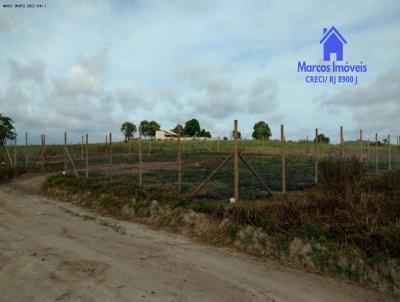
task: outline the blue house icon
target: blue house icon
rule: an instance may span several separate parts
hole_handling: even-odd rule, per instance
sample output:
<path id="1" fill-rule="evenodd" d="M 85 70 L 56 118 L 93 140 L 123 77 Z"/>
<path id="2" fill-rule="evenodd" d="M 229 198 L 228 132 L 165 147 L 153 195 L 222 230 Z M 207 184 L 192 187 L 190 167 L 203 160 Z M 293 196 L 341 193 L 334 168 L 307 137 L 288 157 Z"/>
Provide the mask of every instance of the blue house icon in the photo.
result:
<path id="1" fill-rule="evenodd" d="M 347 42 L 339 32 L 333 25 L 328 32 L 326 27 L 322 30 L 324 35 L 319 44 L 323 44 L 323 60 L 326 61 L 330 61 L 330 58 L 331 54 L 336 54 L 336 60 L 339 61 L 343 61 L 343 44 L 347 44 Z"/>

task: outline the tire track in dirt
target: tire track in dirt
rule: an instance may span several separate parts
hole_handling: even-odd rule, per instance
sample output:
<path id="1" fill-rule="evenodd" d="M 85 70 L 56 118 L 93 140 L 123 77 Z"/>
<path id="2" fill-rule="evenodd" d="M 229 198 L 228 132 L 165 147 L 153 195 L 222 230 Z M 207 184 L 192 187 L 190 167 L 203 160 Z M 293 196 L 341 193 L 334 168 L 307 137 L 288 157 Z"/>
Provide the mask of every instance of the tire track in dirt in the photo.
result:
<path id="1" fill-rule="evenodd" d="M 20 179 L 16 183 L 0 186 L 0 301 L 188 301 L 370 301 L 393 301 L 389 296 L 344 282 L 286 267 L 271 261 L 260 261 L 225 248 L 216 248 L 193 242 L 182 236 L 153 230 L 142 225 L 101 216 L 73 205 L 37 195 L 37 187 L 44 178 Z"/>

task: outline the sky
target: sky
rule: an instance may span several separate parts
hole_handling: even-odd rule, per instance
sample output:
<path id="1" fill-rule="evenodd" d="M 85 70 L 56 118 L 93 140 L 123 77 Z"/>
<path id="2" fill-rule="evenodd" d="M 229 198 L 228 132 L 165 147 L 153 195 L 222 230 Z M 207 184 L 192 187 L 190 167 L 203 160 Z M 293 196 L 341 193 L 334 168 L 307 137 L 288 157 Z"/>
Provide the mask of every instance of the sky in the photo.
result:
<path id="1" fill-rule="evenodd" d="M 357 139 L 360 128 L 364 129 L 365 137 L 372 139 L 376 131 L 382 138 L 390 132 L 393 138 L 400 134 L 400 0 L 358 1 L 224 1 L 208 0 L 132 1 L 68 1 L 33 1 L 45 4 L 45 8 L 6 8 L 3 4 L 25 3 L 22 1 L 1 1 L 0 14 L 0 112 L 12 117 L 18 133 L 29 132 L 30 142 L 39 142 L 40 133 L 46 133 L 47 143 L 62 143 L 64 130 L 68 132 L 71 141 L 78 141 L 83 133 L 89 133 L 90 141 L 103 141 L 107 132 L 112 131 L 116 140 L 122 139 L 120 125 L 129 120 L 137 125 L 143 120 L 156 120 L 163 129 L 170 129 L 192 118 L 198 118 L 202 128 L 211 131 L 213 136 L 229 136 L 236 118 L 239 122 L 239 128 L 244 138 L 250 138 L 254 123 L 263 120 L 270 125 L 273 138 L 279 138 L 279 126 L 284 123 L 286 139 L 297 140 L 313 136 L 316 128 L 336 142 L 339 137 L 339 127 L 343 125 L 346 140 Z M 335 26 L 346 39 L 343 64 L 367 64 L 367 72 L 358 74 L 358 84 L 311 84 L 305 82 L 305 74 L 297 72 L 298 61 L 305 61 L 309 64 L 322 64 L 322 29 Z"/>

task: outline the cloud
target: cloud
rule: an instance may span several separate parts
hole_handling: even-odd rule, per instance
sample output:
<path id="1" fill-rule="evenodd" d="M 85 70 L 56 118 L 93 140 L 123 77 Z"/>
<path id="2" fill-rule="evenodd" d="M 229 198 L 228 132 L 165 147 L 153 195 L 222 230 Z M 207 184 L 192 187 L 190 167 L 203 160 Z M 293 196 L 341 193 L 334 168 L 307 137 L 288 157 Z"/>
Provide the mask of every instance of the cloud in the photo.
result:
<path id="1" fill-rule="evenodd" d="M 138 86 L 131 85 L 129 86 L 121 86 L 113 90 L 111 94 L 113 99 L 115 103 L 113 104 L 119 104 L 124 110 L 129 109 L 133 110 L 140 108 L 149 109 L 154 108 L 156 101 L 153 97 L 153 100 L 144 89 Z"/>
<path id="2" fill-rule="evenodd" d="M 244 113 L 255 114 L 259 114 L 263 112 L 271 112 L 275 110 L 277 106 L 276 99 L 278 92 L 278 86 L 276 82 L 263 74 L 258 72 L 249 74 L 245 77 L 237 77 L 237 70 L 229 65 L 214 66 L 209 64 L 190 65 L 178 71 L 177 76 L 183 90 L 185 90 L 189 96 L 190 112 L 194 115 L 200 113 L 208 117 L 216 119 L 231 117 L 240 111 Z"/>
<path id="3" fill-rule="evenodd" d="M 400 55 L 398 44 L 400 29 L 400 6 L 397 0 L 383 0 L 383 4 L 363 3 L 362 7 L 347 0 L 328 4 L 304 0 L 301 5 L 294 5 L 288 1 L 227 2 L 210 0 L 140 1 L 119 1 L 98 0 L 95 4 L 85 1 L 56 1 L 45 10 L 49 18 L 43 18 L 43 10 L 0 10 L 0 58 L 12 58 L 6 65 L 0 64 L 0 108 L 16 118 L 18 128 L 68 130 L 119 131 L 119 124 L 126 120 L 138 123 L 144 119 L 155 119 L 167 129 L 194 117 L 198 118 L 213 135 L 228 135 L 233 119 L 238 118 L 242 133 L 250 133 L 254 122 L 267 119 L 275 133 L 279 133 L 279 124 L 284 122 L 288 135 L 297 136 L 301 129 L 310 129 L 310 133 L 300 133 L 299 137 L 310 135 L 315 127 L 336 133 L 339 122 L 348 129 L 363 120 L 371 127 L 389 127 L 398 111 L 396 73 L 369 85 L 352 87 L 342 94 L 341 87 L 324 85 L 308 86 L 296 71 L 296 60 L 306 59 L 316 63 L 322 57 L 319 42 L 322 28 L 335 24 L 350 43 L 346 46 L 346 57 L 353 62 L 361 60 L 368 65 L 369 70 L 360 80 L 361 85 L 384 75 L 393 66 L 399 66 L 396 60 Z M 315 98 L 321 95 L 332 104 L 324 103 L 335 115 L 316 107 Z M 343 7 L 340 14 L 334 13 L 337 6 Z"/>
<path id="4" fill-rule="evenodd" d="M 69 70 L 67 75 L 63 77 L 53 77 L 52 81 L 59 94 L 63 95 L 86 94 L 94 94 L 99 93 L 103 90 L 103 85 L 106 68 L 106 55 L 104 51 L 101 51 L 90 57 L 85 57 L 81 58 L 78 64 L 72 66 Z"/>
<path id="5" fill-rule="evenodd" d="M 400 114 L 400 68 L 392 68 L 379 76 L 370 84 L 366 84 L 357 88 L 351 87 L 329 97 L 322 101 L 322 105 L 330 109 L 338 110 L 342 109 L 347 110 L 352 110 L 354 119 L 358 128 L 363 128 L 372 131 L 390 131 L 390 129 L 400 131 L 397 121 Z"/>
<path id="6" fill-rule="evenodd" d="M 11 12 L 7 12 L 8 9 L 2 9 L 0 12 L 0 33 L 5 33 L 12 32 L 18 29 L 19 29 L 18 23 L 16 19 L 14 14 Z"/>
<path id="7" fill-rule="evenodd" d="M 190 65 L 178 71 L 177 76 L 182 88 L 185 89 L 189 97 L 189 101 L 187 106 L 192 114 L 202 114 L 212 118 L 223 118 L 227 117 L 239 109 L 239 96 L 240 92 L 238 86 L 235 85 L 232 78 L 231 69 L 229 66 L 214 66 L 207 64 L 199 65 Z"/>
<path id="8" fill-rule="evenodd" d="M 250 113 L 271 112 L 276 108 L 277 104 L 276 100 L 278 92 L 278 86 L 275 81 L 265 77 L 263 78 L 258 78 L 254 83 L 250 90 L 249 94 L 247 98 L 247 103 L 248 109 Z"/>
<path id="9" fill-rule="evenodd" d="M 44 62 L 40 60 L 36 60 L 25 64 L 21 64 L 17 62 L 17 61 L 13 59 L 9 59 L 8 62 L 10 69 L 10 73 L 9 77 L 12 82 L 18 82 L 24 80 L 31 80 L 41 85 L 44 81 L 45 77 L 46 66 Z"/>

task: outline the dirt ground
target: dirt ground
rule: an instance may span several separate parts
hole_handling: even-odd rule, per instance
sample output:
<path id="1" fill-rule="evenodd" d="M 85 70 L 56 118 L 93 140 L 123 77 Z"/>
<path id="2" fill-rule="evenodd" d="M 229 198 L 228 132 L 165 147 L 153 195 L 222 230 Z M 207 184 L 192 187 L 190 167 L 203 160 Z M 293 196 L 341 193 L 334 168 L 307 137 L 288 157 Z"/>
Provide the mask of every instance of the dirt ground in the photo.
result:
<path id="1" fill-rule="evenodd" d="M 103 217 L 71 204 L 42 197 L 36 191 L 44 177 L 34 177 L 19 180 L 11 184 L 0 185 L 0 301 L 223 301 L 393 301 L 385 295 L 349 283 L 286 267 L 273 261 L 255 259 L 226 248 L 216 248 L 197 243 L 178 235 L 153 230 L 143 225 Z"/>

